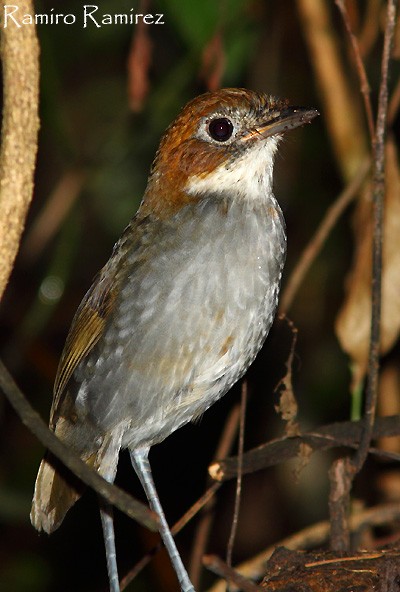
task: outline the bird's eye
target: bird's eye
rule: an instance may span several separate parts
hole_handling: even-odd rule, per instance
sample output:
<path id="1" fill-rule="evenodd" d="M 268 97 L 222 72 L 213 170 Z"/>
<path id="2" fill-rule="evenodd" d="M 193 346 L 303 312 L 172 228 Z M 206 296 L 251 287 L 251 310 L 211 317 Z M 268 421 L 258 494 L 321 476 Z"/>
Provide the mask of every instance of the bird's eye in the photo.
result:
<path id="1" fill-rule="evenodd" d="M 215 140 L 220 142 L 224 142 L 228 140 L 232 136 L 233 130 L 233 124 L 229 119 L 225 118 L 216 118 L 218 119 L 211 120 L 208 126 L 209 135 Z"/>

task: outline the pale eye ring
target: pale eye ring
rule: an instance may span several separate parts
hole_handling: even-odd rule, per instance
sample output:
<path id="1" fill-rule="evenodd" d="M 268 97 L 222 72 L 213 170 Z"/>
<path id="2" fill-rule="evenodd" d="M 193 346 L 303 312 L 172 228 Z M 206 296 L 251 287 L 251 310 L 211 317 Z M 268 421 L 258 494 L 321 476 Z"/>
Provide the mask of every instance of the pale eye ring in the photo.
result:
<path id="1" fill-rule="evenodd" d="M 208 125 L 208 132 L 211 138 L 216 141 L 221 142 L 225 142 L 230 139 L 233 133 L 233 125 L 231 121 L 227 118 L 217 118 L 210 121 Z"/>

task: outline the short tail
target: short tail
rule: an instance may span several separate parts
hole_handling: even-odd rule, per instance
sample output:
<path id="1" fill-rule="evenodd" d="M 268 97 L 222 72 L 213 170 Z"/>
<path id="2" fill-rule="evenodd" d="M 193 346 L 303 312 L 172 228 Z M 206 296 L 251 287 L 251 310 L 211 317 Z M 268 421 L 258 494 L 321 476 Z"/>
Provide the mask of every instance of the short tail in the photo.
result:
<path id="1" fill-rule="evenodd" d="M 51 453 L 47 452 L 40 465 L 35 486 L 30 517 L 33 526 L 38 530 L 43 530 L 49 534 L 59 527 L 68 511 L 81 496 L 86 486 Z M 87 428 L 85 434 L 92 442 L 100 444 L 98 449 L 87 446 L 85 450 L 77 452 L 82 460 L 101 475 L 108 481 L 113 483 L 117 469 L 118 457 L 125 426 L 122 425 L 117 429 L 104 436 L 95 435 Z M 77 441 L 83 437 L 76 437 Z M 60 431 L 62 437 L 65 433 Z"/>
<path id="2" fill-rule="evenodd" d="M 36 481 L 31 510 L 30 517 L 33 526 L 38 530 L 43 530 L 49 534 L 58 528 L 63 520 L 67 512 L 81 496 L 84 490 L 84 485 L 50 453 L 47 453 L 41 462 Z"/>

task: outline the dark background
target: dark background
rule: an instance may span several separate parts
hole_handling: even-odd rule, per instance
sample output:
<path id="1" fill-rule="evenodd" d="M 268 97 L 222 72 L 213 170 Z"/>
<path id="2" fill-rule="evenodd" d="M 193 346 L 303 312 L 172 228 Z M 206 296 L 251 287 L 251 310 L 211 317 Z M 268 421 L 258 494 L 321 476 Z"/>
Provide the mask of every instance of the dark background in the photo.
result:
<path id="1" fill-rule="evenodd" d="M 106 261 L 114 243 L 139 205 L 161 134 L 187 100 L 215 85 L 242 86 L 288 98 L 292 103 L 319 108 L 322 117 L 286 136 L 276 161 L 275 190 L 287 221 L 288 253 L 283 286 L 322 217 L 342 189 L 344 180 L 332 150 L 318 79 L 312 67 L 299 16 L 299 4 L 291 0 L 204 0 L 200 1 L 156 0 L 147 3 L 101 0 L 98 13 L 135 12 L 164 13 L 164 25 L 147 26 L 144 36 L 151 44 L 148 67 L 142 62 L 142 74 L 148 77 L 148 92 L 142 86 L 128 60 L 139 27 L 119 25 L 81 28 L 82 2 L 70 1 L 62 3 L 36 2 L 36 12 L 62 11 L 77 14 L 77 24 L 37 27 L 41 48 L 41 126 L 34 198 L 18 258 L 0 312 L 1 356 L 33 406 L 47 419 L 57 364 L 73 314 L 97 271 Z M 16 592 L 99 591 L 107 589 L 106 569 L 96 496 L 88 491 L 53 536 L 39 535 L 29 523 L 30 499 L 43 448 L 24 427 L 4 399 L 0 397 L 0 590 Z M 335 337 L 334 322 L 344 295 L 345 279 L 352 260 L 351 207 L 334 229 L 302 286 L 288 315 L 299 330 L 292 377 L 303 429 L 349 417 L 349 361 Z M 317 454 L 295 480 L 295 462 L 245 477 L 234 562 L 243 560 L 302 527 L 327 517 L 329 454 Z M 239 385 L 207 413 L 198 424 L 185 427 L 153 449 L 150 457 L 160 496 L 170 524 L 177 520 L 207 487 L 207 470 L 230 408 L 241 398 Z M 245 443 L 246 449 L 283 434 L 284 424 L 273 410 L 278 398 L 275 388 L 283 376 L 293 337 L 286 322 L 277 321 L 264 347 L 250 371 Z M 158 538 L 116 512 L 117 549 L 121 577 Z M 216 512 L 207 552 L 224 556 L 232 517 L 235 483 L 230 481 L 218 492 Z M 159 555 L 128 590 L 177 590 L 176 583 L 165 553 Z M 359 101 L 358 84 L 343 27 L 333 2 L 327 2 L 350 83 Z M 382 469 L 370 461 L 357 483 L 355 493 L 370 503 L 379 498 L 374 475 Z M 368 54 L 367 67 L 375 106 L 378 86 L 382 35 L 378 24 L 377 40 Z M 117 483 L 143 500 L 143 494 L 127 457 L 121 455 Z M 196 518 L 176 539 L 184 560 L 188 562 L 196 525 Z M 354 27 L 365 24 L 367 2 L 349 2 Z M 51 202 L 54 206 L 42 231 L 34 229 Z M 399 67 L 396 61 L 390 84 L 394 84 Z M 201 590 L 213 579 L 205 574 Z M 46 235 L 56 218 L 54 233 Z"/>

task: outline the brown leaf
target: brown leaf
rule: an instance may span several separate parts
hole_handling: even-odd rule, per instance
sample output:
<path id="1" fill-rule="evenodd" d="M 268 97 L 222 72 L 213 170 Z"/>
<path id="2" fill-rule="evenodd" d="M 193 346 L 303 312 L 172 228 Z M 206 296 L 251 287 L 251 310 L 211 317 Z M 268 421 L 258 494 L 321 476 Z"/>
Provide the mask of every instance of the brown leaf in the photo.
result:
<path id="1" fill-rule="evenodd" d="M 397 363 L 384 364 L 386 365 L 382 369 L 379 387 L 378 410 L 380 416 L 394 416 L 400 414 L 400 370 Z M 396 453 L 400 452 L 400 436 L 395 437 L 384 437 L 379 439 L 379 448 L 387 451 Z"/>
<path id="2" fill-rule="evenodd" d="M 312 447 L 306 443 L 302 442 L 299 447 L 298 456 L 297 454 L 296 461 L 297 461 L 296 466 L 293 472 L 293 474 L 296 484 L 298 481 L 301 473 L 303 469 L 307 467 L 310 461 L 312 455 L 314 451 Z"/>
<path id="3" fill-rule="evenodd" d="M 202 62 L 200 74 L 200 77 L 204 79 L 207 87 L 209 91 L 214 91 L 220 88 L 225 66 L 225 55 L 222 40 L 222 35 L 220 31 L 217 31 L 205 47 L 202 54 Z"/>
<path id="4" fill-rule="evenodd" d="M 359 204 L 355 219 L 354 230 L 356 245 L 353 266 L 348 282 L 345 300 L 336 320 L 336 332 L 342 348 L 348 353 L 356 367 L 356 374 L 359 380 L 365 373 L 367 366 L 370 335 L 371 311 L 371 272 L 372 250 L 372 207 L 370 192 L 366 192 Z M 380 348 L 382 355 L 390 349 L 398 338 L 400 327 L 400 175 L 397 150 L 393 140 L 389 138 L 386 147 L 386 185 L 383 256 L 382 290 L 381 343 Z"/>
<path id="5" fill-rule="evenodd" d="M 283 315 L 281 318 L 285 318 L 292 333 L 292 341 L 289 355 L 286 364 L 286 373 L 277 386 L 275 390 L 276 391 L 280 390 L 280 394 L 279 403 L 275 407 L 275 411 L 280 414 L 283 420 L 287 422 L 285 429 L 286 435 L 290 437 L 299 435 L 300 433 L 299 425 L 296 421 L 298 410 L 298 405 L 294 394 L 292 382 L 292 369 L 296 343 L 297 341 L 297 329 L 292 322 L 292 321 Z"/>
<path id="6" fill-rule="evenodd" d="M 151 61 L 153 45 L 149 33 L 149 26 L 145 24 L 143 20 L 139 20 L 132 41 L 131 47 L 128 58 L 128 88 L 129 106 L 133 112 L 139 112 L 142 108 L 145 100 L 149 91 L 149 80 L 148 73 Z"/>

